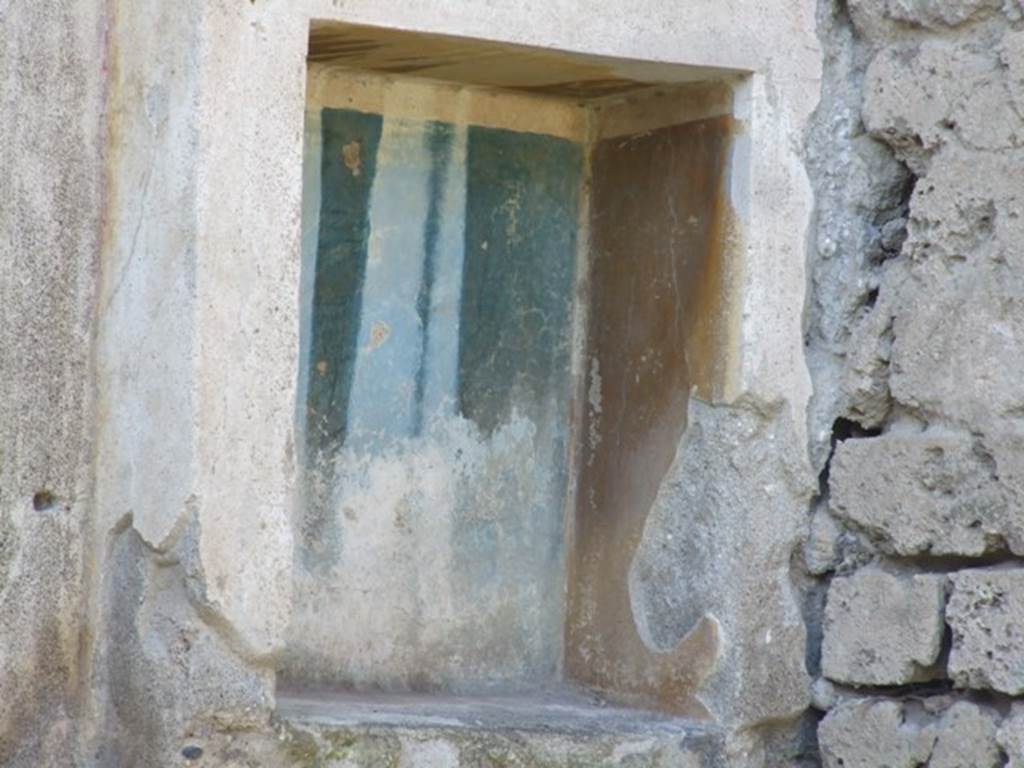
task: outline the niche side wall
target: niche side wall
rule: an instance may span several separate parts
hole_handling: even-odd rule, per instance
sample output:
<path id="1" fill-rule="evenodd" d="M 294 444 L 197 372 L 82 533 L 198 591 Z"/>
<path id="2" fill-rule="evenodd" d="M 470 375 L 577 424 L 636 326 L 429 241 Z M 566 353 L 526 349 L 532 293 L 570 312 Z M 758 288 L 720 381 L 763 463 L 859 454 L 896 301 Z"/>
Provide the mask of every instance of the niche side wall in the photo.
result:
<path id="1" fill-rule="evenodd" d="M 648 516 L 686 426 L 688 400 L 694 388 L 705 401 L 720 397 L 728 374 L 734 289 L 730 282 L 728 235 L 731 222 L 727 176 L 735 122 L 727 113 L 635 133 L 602 137 L 592 148 L 590 303 L 578 485 L 569 585 L 569 617 L 567 627 L 567 671 L 571 679 L 630 702 L 696 716 L 707 714 L 694 695 L 715 661 L 719 640 L 714 623 L 697 613 L 683 634 L 647 621 L 648 606 L 640 604 L 654 592 L 656 609 L 692 614 L 687 594 L 666 592 L 675 564 L 664 558 L 657 573 L 650 568 L 640 577 L 637 595 L 631 587 L 631 572 Z M 728 103 L 728 88 L 701 92 L 702 99 Z M 695 539 L 707 534 L 697 530 L 689 532 Z M 606 124 L 622 131 L 612 117 Z"/>

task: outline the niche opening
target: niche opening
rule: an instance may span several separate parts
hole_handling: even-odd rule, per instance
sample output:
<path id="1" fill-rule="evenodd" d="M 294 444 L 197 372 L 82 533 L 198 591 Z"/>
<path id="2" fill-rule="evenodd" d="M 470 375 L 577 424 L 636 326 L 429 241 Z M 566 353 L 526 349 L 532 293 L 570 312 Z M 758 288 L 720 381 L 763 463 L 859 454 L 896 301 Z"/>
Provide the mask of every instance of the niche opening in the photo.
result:
<path id="1" fill-rule="evenodd" d="M 310 38 L 303 209 L 303 317 L 298 419 L 303 477 L 296 535 L 294 619 L 278 680 L 287 697 L 331 690 L 352 698 L 409 696 L 602 699 L 673 714 L 705 716 L 694 693 L 718 654 L 714 625 L 702 624 L 666 649 L 635 618 L 629 572 L 648 512 L 682 434 L 691 390 L 712 399 L 728 386 L 736 320 L 729 178 L 734 156 L 734 74 L 672 65 L 622 61 L 477 41 L 340 24 L 316 24 Z"/>

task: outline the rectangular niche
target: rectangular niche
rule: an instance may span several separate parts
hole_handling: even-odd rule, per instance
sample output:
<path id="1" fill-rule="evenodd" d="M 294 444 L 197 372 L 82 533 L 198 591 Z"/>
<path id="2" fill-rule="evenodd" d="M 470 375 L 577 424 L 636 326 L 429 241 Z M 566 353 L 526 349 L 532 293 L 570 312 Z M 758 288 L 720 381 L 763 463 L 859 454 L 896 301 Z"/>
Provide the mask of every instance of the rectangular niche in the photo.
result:
<path id="1" fill-rule="evenodd" d="M 305 137 L 301 356 L 298 380 L 301 480 L 297 514 L 293 620 L 279 676 L 282 691 L 330 690 L 345 694 L 598 695 L 636 706 L 699 715 L 692 688 L 714 653 L 714 634 L 698 632 L 669 649 L 651 642 L 629 595 L 630 566 L 650 507 L 685 426 L 687 400 L 693 388 L 711 398 L 725 386 L 735 354 L 729 191 L 734 80 L 726 73 L 660 64 L 599 59 L 492 43 L 340 24 L 315 24 L 311 33 Z"/>

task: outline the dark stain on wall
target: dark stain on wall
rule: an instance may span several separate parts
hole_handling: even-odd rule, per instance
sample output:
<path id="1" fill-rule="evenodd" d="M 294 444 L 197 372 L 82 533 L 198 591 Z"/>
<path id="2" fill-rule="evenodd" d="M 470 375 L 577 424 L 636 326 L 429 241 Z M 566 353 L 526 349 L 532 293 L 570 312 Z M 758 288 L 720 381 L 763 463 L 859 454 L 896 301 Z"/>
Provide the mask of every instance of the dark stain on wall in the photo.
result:
<path id="1" fill-rule="evenodd" d="M 424 140 L 432 160 L 428 189 L 428 210 L 424 230 L 424 259 L 422 280 L 417 299 L 417 314 L 423 330 L 420 345 L 420 364 L 415 375 L 414 414 L 413 434 L 418 435 L 423 431 L 423 403 L 427 370 L 431 363 L 427 352 L 430 346 L 431 310 L 438 255 L 438 242 L 441 224 L 441 196 L 443 195 L 455 131 L 453 124 L 434 121 L 426 123 Z"/>

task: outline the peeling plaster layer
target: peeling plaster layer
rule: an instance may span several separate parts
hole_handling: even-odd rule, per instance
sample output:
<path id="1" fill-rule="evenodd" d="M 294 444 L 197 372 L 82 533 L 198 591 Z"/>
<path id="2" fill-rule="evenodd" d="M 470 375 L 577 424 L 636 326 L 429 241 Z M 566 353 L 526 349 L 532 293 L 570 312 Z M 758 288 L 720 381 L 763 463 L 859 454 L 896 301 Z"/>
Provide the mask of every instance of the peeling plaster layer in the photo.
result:
<path id="1" fill-rule="evenodd" d="M 703 713 L 692 697 L 718 650 L 712 622 L 686 628 L 697 630 L 685 648 L 675 649 L 683 633 L 667 649 L 647 645 L 635 628 L 628 593 L 628 573 L 650 506 L 686 424 L 687 399 L 693 387 L 709 398 L 723 395 L 733 359 L 730 320 L 736 312 L 734 253 L 729 247 L 728 164 L 733 123 L 726 115 L 598 141 L 591 155 L 592 193 L 590 214 L 590 298 L 587 355 L 591 380 L 584 383 L 591 400 L 579 429 L 583 433 L 569 579 L 570 614 L 567 629 L 567 666 L 571 677 L 614 695 L 624 695 L 688 714 Z"/>

